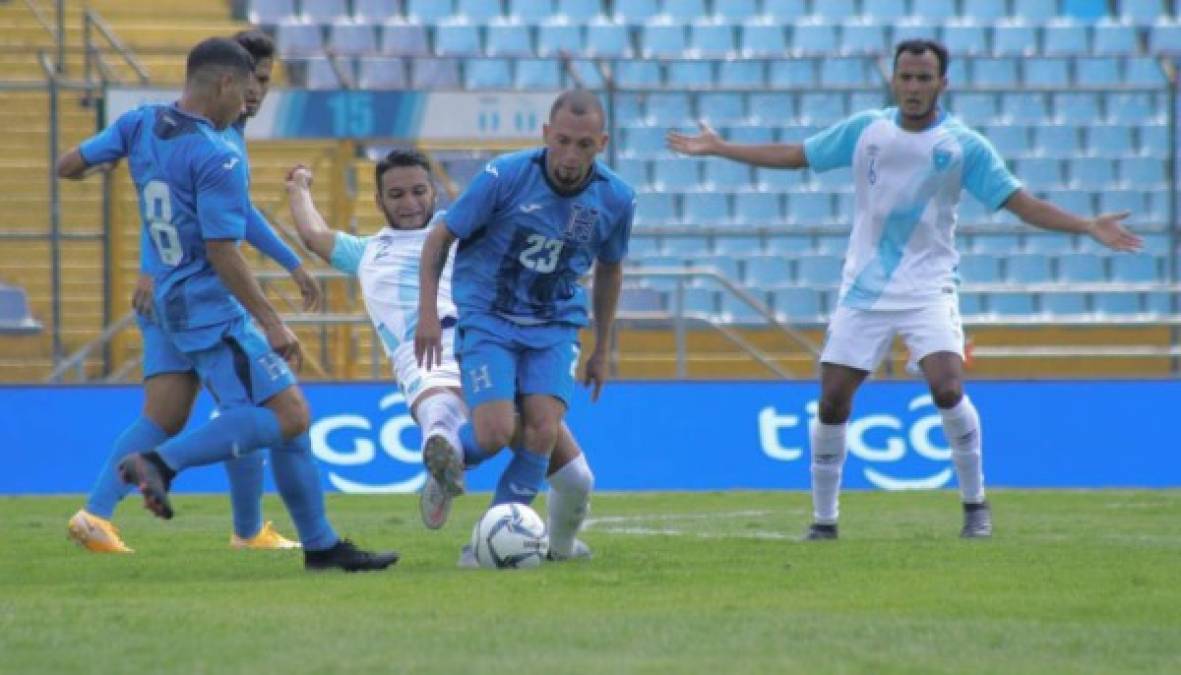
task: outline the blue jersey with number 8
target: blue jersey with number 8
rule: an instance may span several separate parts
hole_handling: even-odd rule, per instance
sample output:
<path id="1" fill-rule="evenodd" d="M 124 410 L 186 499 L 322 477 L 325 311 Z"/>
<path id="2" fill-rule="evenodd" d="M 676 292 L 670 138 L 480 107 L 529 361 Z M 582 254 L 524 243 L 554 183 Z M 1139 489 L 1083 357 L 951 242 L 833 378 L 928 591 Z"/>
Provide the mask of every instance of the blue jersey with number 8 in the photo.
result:
<path id="1" fill-rule="evenodd" d="M 452 280 L 452 292 L 462 320 L 473 314 L 493 314 L 520 324 L 563 323 L 581 326 L 587 323 L 585 289 L 578 282 L 596 259 L 606 263 L 619 263 L 626 254 L 635 203 L 634 190 L 598 161 L 584 189 L 570 196 L 554 190 L 545 171 L 545 149 L 534 149 L 501 156 L 489 163 L 444 215 L 446 226 L 460 240 Z"/>
<path id="2" fill-rule="evenodd" d="M 247 314 L 225 286 L 207 260 L 205 240 L 242 240 L 249 207 L 247 164 L 241 150 L 208 120 L 167 105 L 147 105 L 123 114 L 113 125 L 83 143 L 80 148 L 84 161 L 92 165 L 127 157 L 132 178 L 137 190 L 144 234 L 140 268 L 154 279 L 157 318 L 169 332 L 182 331 L 215 325 Z"/>

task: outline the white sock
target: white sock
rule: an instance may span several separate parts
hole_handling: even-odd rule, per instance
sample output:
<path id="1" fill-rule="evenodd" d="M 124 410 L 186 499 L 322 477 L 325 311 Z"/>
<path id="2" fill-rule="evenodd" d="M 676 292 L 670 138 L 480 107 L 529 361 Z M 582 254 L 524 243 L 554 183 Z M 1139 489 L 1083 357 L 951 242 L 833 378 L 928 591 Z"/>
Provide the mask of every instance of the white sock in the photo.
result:
<path id="1" fill-rule="evenodd" d="M 846 435 L 847 423 L 829 425 L 816 420 L 810 425 L 811 447 L 811 472 L 812 480 L 811 489 L 814 509 L 813 518 L 815 523 L 836 525 L 839 515 L 839 495 L 842 471 L 846 455 Z"/>
<path id="2" fill-rule="evenodd" d="M 939 409 L 942 419 L 945 434 L 951 446 L 953 460 L 956 470 L 962 498 L 964 503 L 976 504 L 985 501 L 982 468 L 982 444 L 979 415 L 968 397 L 964 396 L 957 405 L 949 409 Z"/>
<path id="3" fill-rule="evenodd" d="M 461 449 L 458 434 L 458 429 L 467 419 L 466 407 L 461 399 L 452 392 L 448 391 L 435 394 L 420 400 L 415 408 L 417 420 L 421 429 L 424 442 L 429 437 L 436 434 L 442 434 L 456 449 Z"/>
<path id="4" fill-rule="evenodd" d="M 594 476 L 583 454 L 580 455 L 546 478 L 551 486 L 547 501 L 548 505 L 550 547 L 557 555 L 570 557 L 573 553 L 574 539 L 589 512 L 589 501 L 594 482 Z"/>

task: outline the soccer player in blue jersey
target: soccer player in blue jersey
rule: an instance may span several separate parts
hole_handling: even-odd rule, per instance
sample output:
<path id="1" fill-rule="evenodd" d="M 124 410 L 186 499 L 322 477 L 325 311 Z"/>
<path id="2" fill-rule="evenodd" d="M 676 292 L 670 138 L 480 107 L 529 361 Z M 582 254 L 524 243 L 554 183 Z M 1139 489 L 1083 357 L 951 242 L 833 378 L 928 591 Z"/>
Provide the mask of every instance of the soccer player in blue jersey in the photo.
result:
<path id="1" fill-rule="evenodd" d="M 394 149 L 375 165 L 376 203 L 387 224 L 372 236 L 358 236 L 330 228 L 316 209 L 311 193 L 312 172 L 302 165 L 292 169 L 287 184 L 290 206 L 295 227 L 304 245 L 340 271 L 358 277 L 364 303 L 393 368 L 394 375 L 412 415 L 423 431 L 425 461 L 430 467 L 432 453 L 450 452 L 457 447 L 464 448 L 464 468 L 472 468 L 488 458 L 469 434 L 463 438 L 459 432 L 470 416 L 463 400 L 459 370 L 452 353 L 446 349 L 440 365 L 429 370 L 417 365 L 412 342 L 418 315 L 418 293 L 421 250 L 433 217 L 446 215 L 435 209 L 436 191 L 428 159 L 417 151 Z M 588 546 L 575 537 L 587 514 L 594 475 L 568 427 L 562 425 L 546 476 L 552 490 L 547 501 L 551 547 L 557 556 L 583 559 L 592 555 Z M 429 473 L 419 497 L 422 522 L 432 530 L 445 525 L 455 493 Z M 439 310 L 447 326 L 443 330 L 443 343 L 451 346 L 457 312 L 451 298 L 452 255 L 441 276 L 439 288 Z M 474 553 L 462 552 L 459 564 L 474 563 Z M 511 494 L 514 501 L 529 503 L 526 499 Z"/>
<path id="2" fill-rule="evenodd" d="M 523 441 L 506 468 L 493 501 L 499 502 L 530 499 L 539 489 L 573 391 L 579 354 L 578 329 L 587 324 L 586 292 L 578 280 L 594 266 L 595 347 L 586 365 L 585 379 L 596 401 L 607 378 L 608 341 L 622 283 L 622 261 L 626 254 L 635 204 L 634 190 L 596 159 L 608 140 L 603 109 L 596 95 L 585 90 L 570 90 L 556 98 L 543 131 L 544 147 L 501 156 L 488 163 L 426 237 L 420 266 L 419 321 L 414 340 L 417 363 L 430 370 L 442 360 L 442 331 L 438 309 L 439 281 L 453 241 L 459 240 L 452 279 L 453 298 L 459 312 L 455 346 L 465 399 L 472 410 L 471 430 L 479 447 L 490 454 L 511 443 L 519 406 Z"/>
<path id="3" fill-rule="evenodd" d="M 964 513 L 961 537 L 989 537 L 992 532 L 991 514 L 983 486 L 980 419 L 971 401 L 963 392 L 963 336 L 958 304 L 954 227 L 960 194 L 964 189 L 991 209 L 1005 208 L 1029 224 L 1049 230 L 1084 234 L 1117 251 L 1137 251 L 1142 241 L 1120 224 L 1129 213 L 1103 214 L 1093 218 L 1078 217 L 1030 194 L 1010 173 L 988 140 L 939 107 L 939 97 L 947 86 L 948 52 L 939 42 L 911 39 L 896 46 L 892 86 L 897 107 L 860 112 L 799 144 L 742 145 L 724 141 L 703 123 L 700 135 L 668 134 L 669 148 L 690 155 L 714 155 L 758 166 L 821 171 L 851 166 L 855 183 L 855 213 L 838 306 L 832 314 L 820 367 L 819 420 L 811 427 L 813 521 L 806 536 L 810 540 L 836 539 L 840 480 L 846 453 L 846 429 L 855 392 L 888 351 L 895 334 L 902 335 L 910 353 L 910 365 L 921 370 L 940 413 L 957 475 Z"/>
<path id="4" fill-rule="evenodd" d="M 151 315 L 152 276 L 141 272 L 132 299 L 144 345 L 144 405 L 140 417 L 120 435 L 83 507 L 68 521 L 68 536 L 84 548 L 96 552 L 133 552 L 123 541 L 111 520 L 115 507 L 131 489 L 118 478 L 116 466 L 129 453 L 149 450 L 181 431 L 187 422 L 200 385 L 190 363 L 174 349 Z M 299 546 L 277 532 L 270 521 L 262 522 L 262 506 L 264 453 L 251 453 L 224 463 L 229 481 L 233 518 L 230 546 L 242 549 L 285 549 Z M 246 220 L 245 239 L 289 271 L 302 293 L 306 312 L 319 306 L 319 287 L 295 253 L 275 233 L 258 210 L 252 207 Z M 256 114 L 269 89 L 275 54 L 274 42 L 259 30 L 248 30 L 233 36 L 255 59 L 255 84 L 246 91 L 243 115 L 225 131 L 246 158 L 244 132 L 245 121 Z M 94 166 L 107 166 L 123 157 L 126 150 L 116 127 L 111 127 L 70 152 L 64 162 L 74 168 L 67 178 L 81 178 Z M 140 260 L 145 260 L 152 243 L 144 230 Z"/>
<path id="5" fill-rule="evenodd" d="M 298 531 L 307 569 L 339 568 L 351 571 L 384 569 L 398 560 L 395 552 L 370 553 L 339 537 L 326 517 L 320 479 L 307 434 L 310 412 L 288 363 L 300 366 L 301 344 L 267 300 L 238 250 L 250 209 L 247 170 L 239 147 L 222 133 L 243 111 L 244 93 L 254 80 L 254 61 L 244 47 L 227 38 L 211 38 L 195 46 L 188 55 L 184 93 L 172 106 L 148 105 L 123 115 L 114 125 L 123 144 L 140 198 L 142 220 L 151 240 L 144 269 L 153 276 L 152 316 L 178 353 L 186 357 L 219 406 L 220 415 L 200 427 L 166 441 L 153 450 L 129 454 L 117 467 L 123 480 L 140 488 L 146 507 L 162 519 L 174 515 L 168 493 L 173 477 L 187 468 L 231 459 L 270 446 L 276 483 Z"/>

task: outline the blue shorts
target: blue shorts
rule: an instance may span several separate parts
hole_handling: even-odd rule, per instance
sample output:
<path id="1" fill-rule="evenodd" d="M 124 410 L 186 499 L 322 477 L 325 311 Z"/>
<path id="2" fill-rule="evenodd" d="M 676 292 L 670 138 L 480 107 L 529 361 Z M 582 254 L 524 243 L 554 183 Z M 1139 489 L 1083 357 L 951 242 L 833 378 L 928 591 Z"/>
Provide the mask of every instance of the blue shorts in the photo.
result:
<path id="1" fill-rule="evenodd" d="M 242 317 L 220 324 L 199 329 L 199 340 L 195 334 L 168 334 L 170 343 L 191 363 L 202 383 L 220 409 L 262 405 L 272 397 L 296 383 L 296 378 L 283 358 L 271 349 L 265 338 L 249 318 Z"/>
<path id="2" fill-rule="evenodd" d="M 466 403 L 473 409 L 483 403 L 504 400 L 515 401 L 519 395 L 552 395 L 569 406 L 573 391 L 579 356 L 578 327 L 567 324 L 522 325 L 491 315 L 477 315 L 460 319 L 456 334 L 456 353 Z"/>
<path id="3" fill-rule="evenodd" d="M 174 345 L 163 330 L 152 320 L 137 314 L 137 323 L 143 339 L 143 376 L 145 380 L 157 375 L 169 373 L 185 373 L 194 371 L 196 366 Z"/>

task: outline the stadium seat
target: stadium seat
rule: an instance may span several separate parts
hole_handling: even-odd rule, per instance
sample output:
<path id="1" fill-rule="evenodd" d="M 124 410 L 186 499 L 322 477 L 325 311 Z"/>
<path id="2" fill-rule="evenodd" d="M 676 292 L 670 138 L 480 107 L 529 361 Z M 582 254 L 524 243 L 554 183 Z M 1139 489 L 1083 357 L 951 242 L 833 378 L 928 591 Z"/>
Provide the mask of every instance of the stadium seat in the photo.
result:
<path id="1" fill-rule="evenodd" d="M 833 219 L 832 202 L 831 193 L 825 192 L 806 192 L 794 193 L 789 196 L 787 204 L 787 218 L 788 222 L 808 227 L 814 227 L 830 223 Z"/>
<path id="2" fill-rule="evenodd" d="M 1104 157 L 1083 157 L 1070 160 L 1070 185 L 1077 188 L 1097 190 L 1103 189 L 1115 182 L 1112 161 Z"/>
<path id="3" fill-rule="evenodd" d="M 277 25 L 275 38 L 277 51 L 280 56 L 287 57 L 319 55 L 323 50 L 322 36 L 320 26 L 306 23 L 300 20 L 287 19 Z"/>
<path id="4" fill-rule="evenodd" d="M 717 234 L 714 239 L 714 252 L 720 255 L 736 255 L 744 257 L 762 253 L 762 241 L 760 236 L 756 235 L 726 234 Z"/>
<path id="5" fill-rule="evenodd" d="M 1017 60 L 1013 58 L 980 58 L 972 61 L 972 70 L 971 81 L 974 86 L 1012 88 L 1018 84 Z"/>
<path id="6" fill-rule="evenodd" d="M 301 16 L 307 23 L 330 24 L 341 18 L 349 18 L 346 0 L 301 0 Z"/>
<path id="7" fill-rule="evenodd" d="M 508 15 L 517 21 L 530 24 L 540 24 L 550 19 L 555 13 L 553 0 L 508 0 Z"/>
<path id="8" fill-rule="evenodd" d="M 620 24 L 597 22 L 587 25 L 585 43 L 587 56 L 626 58 L 631 56 L 633 51 L 627 27 Z"/>
<path id="9" fill-rule="evenodd" d="M 659 158 L 652 162 L 653 174 L 653 186 L 658 190 L 673 192 L 680 192 L 697 189 L 699 182 L 699 175 L 698 160 L 690 158 Z"/>
<path id="10" fill-rule="evenodd" d="M 1035 124 L 1042 123 L 1050 119 L 1049 107 L 1046 96 L 1040 92 L 1007 92 L 1002 95 L 1002 113 L 1004 118 L 1013 122 L 1028 124 Z"/>
<path id="11" fill-rule="evenodd" d="M 425 27 L 419 24 L 407 23 L 395 17 L 386 21 L 382 26 L 381 49 L 382 54 L 394 56 L 420 56 L 429 54 L 427 32 Z"/>
<path id="12" fill-rule="evenodd" d="M 687 45 L 684 25 L 661 22 L 650 22 L 642 27 L 640 37 L 641 53 L 645 58 L 674 57 L 679 57 L 685 52 Z"/>
<path id="13" fill-rule="evenodd" d="M 667 300 L 665 292 L 655 288 L 633 287 L 626 287 L 621 290 L 617 308 L 621 312 L 658 312 L 665 310 Z"/>
<path id="14" fill-rule="evenodd" d="M 998 99 L 997 95 L 990 93 L 969 92 L 954 94 L 949 101 L 949 107 L 957 116 L 970 125 L 979 125 L 991 123 L 999 117 L 997 105 Z"/>
<path id="15" fill-rule="evenodd" d="M 1087 314 L 1087 296 L 1082 293 L 1069 292 L 1053 293 L 1044 292 L 1039 295 L 1042 311 L 1050 315 L 1069 316 Z"/>
<path id="16" fill-rule="evenodd" d="M 1022 316 L 1034 313 L 1034 295 L 1030 293 L 1016 292 L 993 293 L 989 297 L 989 306 L 992 313 L 1003 316 Z"/>
<path id="17" fill-rule="evenodd" d="M 977 316 L 986 314 L 984 298 L 984 294 L 972 292 L 965 292 L 961 291 L 959 294 L 960 314 L 964 316 Z"/>
<path id="18" fill-rule="evenodd" d="M 399 8 L 397 0 L 354 0 L 352 15 L 356 21 L 373 25 L 380 25 L 389 19 L 399 15 Z"/>
<path id="19" fill-rule="evenodd" d="M 1061 0 L 1060 14 L 1090 25 L 1100 19 L 1108 16 L 1108 0 Z"/>
<path id="20" fill-rule="evenodd" d="M 838 256 L 824 255 L 810 255 L 797 258 L 797 278 L 799 283 L 814 286 L 834 286 L 840 283 L 842 270 L 842 261 Z"/>
<path id="21" fill-rule="evenodd" d="M 1162 316 L 1173 314 L 1178 311 L 1175 307 L 1174 303 L 1177 299 L 1177 294 L 1168 292 L 1149 292 L 1145 294 L 1145 310 L 1149 313 Z"/>
<path id="22" fill-rule="evenodd" d="M 414 58 L 411 63 L 411 84 L 413 89 L 458 89 L 460 84 L 459 65 L 455 59 L 431 58 Z"/>
<path id="23" fill-rule="evenodd" d="M 1018 17 L 1032 24 L 1044 24 L 1058 16 L 1057 0 L 1013 0 L 1012 11 L 1013 16 Z"/>
<path id="24" fill-rule="evenodd" d="M 846 114 L 844 96 L 838 93 L 823 93 L 810 92 L 800 95 L 799 114 L 801 121 L 814 126 L 828 126 L 844 118 Z"/>
<path id="25" fill-rule="evenodd" d="M 542 56 L 559 55 L 563 50 L 575 54 L 583 51 L 583 38 L 581 26 L 568 23 L 542 23 L 537 30 L 537 55 Z"/>
<path id="26" fill-rule="evenodd" d="M 659 126 L 671 127 L 691 124 L 694 117 L 690 98 L 688 94 L 681 92 L 654 92 L 647 95 L 646 112 L 649 123 Z"/>
<path id="27" fill-rule="evenodd" d="M 554 90 L 562 88 L 561 66 L 558 61 L 551 59 L 525 59 L 516 59 L 514 84 L 515 88 L 525 90 Z"/>
<path id="28" fill-rule="evenodd" d="M 712 268 L 729 280 L 739 282 L 741 278 L 738 259 L 732 256 L 723 256 L 707 255 L 704 251 L 693 256 L 689 261 L 690 266 L 706 268 Z"/>
<path id="29" fill-rule="evenodd" d="M 304 62 L 306 67 L 306 79 L 305 86 L 311 90 L 329 90 L 341 88 L 340 78 L 328 58 L 322 56 L 308 57 Z"/>
<path id="30" fill-rule="evenodd" d="M 806 89 L 814 87 L 816 83 L 815 61 L 811 59 L 791 59 L 789 60 L 778 60 L 770 62 L 769 83 L 772 88 L 797 89 Z"/>
<path id="31" fill-rule="evenodd" d="M 1097 125 L 1084 128 L 1087 150 L 1091 155 L 1118 157 L 1133 154 L 1132 133 L 1132 127 L 1124 125 Z"/>
<path id="32" fill-rule="evenodd" d="M 761 190 L 780 192 L 798 190 L 804 183 L 803 171 L 787 170 L 759 167 L 756 171 L 756 186 Z"/>
<path id="33" fill-rule="evenodd" d="M 757 226 L 765 226 L 783 223 L 783 218 L 779 195 L 765 192 L 741 193 L 735 195 L 735 212 L 737 220 Z"/>
<path id="34" fill-rule="evenodd" d="M 644 156 L 665 153 L 665 138 L 666 130 L 659 127 L 623 127 L 623 150 L 634 155 Z"/>
<path id="35" fill-rule="evenodd" d="M 1089 53 L 1091 49 L 1088 37 L 1088 26 L 1075 21 L 1059 19 L 1051 22 L 1043 28 L 1043 43 L 1042 54 L 1048 56 L 1080 55 Z"/>
<path id="36" fill-rule="evenodd" d="M 724 292 L 720 294 L 721 301 L 720 310 L 722 315 L 728 322 L 746 325 L 758 325 L 767 323 L 767 317 L 739 297 L 729 292 Z M 754 289 L 746 290 L 765 306 L 770 305 L 767 293 Z"/>
<path id="37" fill-rule="evenodd" d="M 1015 172 L 1020 179 L 1036 190 L 1051 189 L 1063 184 L 1062 170 L 1061 163 L 1058 159 L 1048 158 L 1029 158 L 1016 161 Z"/>
<path id="38" fill-rule="evenodd" d="M 1038 52 L 1037 30 L 1034 26 L 1018 19 L 1000 21 L 993 27 L 993 54 L 1000 56 L 1032 56 Z"/>
<path id="39" fill-rule="evenodd" d="M 332 53 L 345 56 L 360 56 L 377 52 L 377 38 L 374 27 L 369 24 L 357 22 L 350 18 L 345 18 L 336 21 L 330 26 L 327 47 Z"/>
<path id="40" fill-rule="evenodd" d="M 1068 254 L 1074 249 L 1074 243 L 1070 235 L 1056 232 L 1039 231 L 1025 233 L 1024 238 L 1023 252 L 1050 255 L 1063 255 Z"/>
<path id="41" fill-rule="evenodd" d="M 682 203 L 683 219 L 686 224 L 691 225 L 713 226 L 729 222 L 730 218 L 728 194 L 714 192 L 690 192 L 683 195 Z"/>
<path id="42" fill-rule="evenodd" d="M 745 60 L 727 60 L 719 64 L 719 81 L 735 88 L 761 88 L 765 85 L 764 70 L 764 62 Z"/>
<path id="43" fill-rule="evenodd" d="M 532 56 L 534 52 L 531 43 L 529 27 L 523 24 L 517 23 L 494 22 L 486 27 L 485 54 L 491 56 Z"/>
<path id="44" fill-rule="evenodd" d="M 840 32 L 840 44 L 839 51 L 843 54 L 863 54 L 876 55 L 886 53 L 886 27 L 882 24 L 863 19 L 855 19 L 842 22 Z"/>
<path id="45" fill-rule="evenodd" d="M 836 29 L 834 25 L 818 19 L 807 18 L 794 24 L 792 32 L 792 53 L 799 55 L 826 55 L 837 51 L 837 44 Z"/>
<path id="46" fill-rule="evenodd" d="M 974 253 L 991 253 L 1001 255 L 1007 255 L 1012 253 L 1018 249 L 1018 237 L 1013 234 L 978 234 L 973 237 L 973 244 L 972 249 Z"/>
<path id="47" fill-rule="evenodd" d="M 636 190 L 641 191 L 649 189 L 648 161 L 642 159 L 622 157 L 616 160 L 615 166 L 613 168 L 617 175 Z"/>
<path id="48" fill-rule="evenodd" d="M 657 88 L 662 84 L 662 80 L 659 63 L 651 60 L 623 60 L 615 63 L 615 69 L 614 73 L 617 85 L 624 88 L 643 89 Z"/>
<path id="49" fill-rule="evenodd" d="M 987 54 L 991 51 L 987 36 L 985 27 L 973 20 L 950 21 L 942 29 L 942 39 L 951 56 L 971 56 Z"/>
<path id="50" fill-rule="evenodd" d="M 1118 160 L 1119 172 L 1121 183 L 1126 187 L 1144 190 L 1164 187 L 1166 182 L 1166 168 L 1163 161 L 1155 158 L 1137 157 L 1139 158 L 1126 158 Z"/>
<path id="51" fill-rule="evenodd" d="M 1160 2 L 1153 0 L 1118 0 L 1118 15 L 1125 20 L 1140 25 L 1146 25 L 1154 23 L 1167 16 Z"/>
<path id="52" fill-rule="evenodd" d="M 746 259 L 744 283 L 750 286 L 766 289 L 775 286 L 782 286 L 791 281 L 790 266 L 788 259 L 782 256 L 753 256 Z"/>
<path id="53" fill-rule="evenodd" d="M 882 25 L 889 24 L 901 19 L 907 15 L 907 0 L 862 0 L 861 7 L 861 15 L 870 22 Z"/>
<path id="54" fill-rule="evenodd" d="M 661 14 L 670 17 L 673 21 L 683 23 L 689 23 L 707 16 L 706 5 L 705 0 L 662 0 L 661 5 Z"/>
<path id="55" fill-rule="evenodd" d="M 557 10 L 558 14 L 565 17 L 574 24 L 584 24 L 604 15 L 602 0 L 557 0 Z"/>
<path id="56" fill-rule="evenodd" d="M 285 20 L 295 18 L 295 0 L 252 0 L 247 17 L 251 24 L 260 25 L 277 25 Z"/>
<path id="57" fill-rule="evenodd" d="M 707 237 L 699 235 L 683 235 L 679 236 L 666 236 L 664 246 L 666 254 L 680 256 L 683 264 L 687 264 L 689 258 L 694 256 L 705 255 L 709 254 L 709 242 Z"/>
<path id="58" fill-rule="evenodd" d="M 691 54 L 710 57 L 726 57 L 731 55 L 736 51 L 735 34 L 735 28 L 728 24 L 711 24 L 695 23 L 690 28 L 689 50 Z"/>
<path id="59" fill-rule="evenodd" d="M 822 87 L 830 88 L 853 87 L 864 87 L 871 86 L 876 76 L 876 66 L 867 59 L 853 57 L 855 58 L 827 58 L 821 61 L 820 68 L 820 83 Z M 871 75 L 871 69 L 875 72 Z"/>
<path id="60" fill-rule="evenodd" d="M 733 192 L 751 189 L 751 175 L 750 168 L 743 164 L 719 158 L 710 158 L 705 161 L 705 173 L 704 184 L 707 189 Z"/>
<path id="61" fill-rule="evenodd" d="M 1130 23 L 1121 20 L 1109 19 L 1102 19 L 1093 28 L 1094 37 L 1092 51 L 1095 55 L 1110 56 L 1130 55 L 1139 53 L 1140 47 L 1135 27 Z"/>
<path id="62" fill-rule="evenodd" d="M 994 283 L 1001 280 L 1000 266 L 1000 259 L 997 255 L 989 254 L 964 254 L 960 259 L 957 271 L 961 279 L 966 283 Z"/>
<path id="63" fill-rule="evenodd" d="M 635 211 L 635 218 L 636 224 L 660 225 L 675 221 L 677 217 L 672 194 L 657 192 L 641 192 L 637 192 L 637 201 Z"/>
<path id="64" fill-rule="evenodd" d="M 1115 57 L 1085 57 L 1076 59 L 1075 63 L 1076 75 L 1076 81 L 1090 86 L 1113 87 L 1119 86 L 1123 80 L 1119 60 Z"/>
<path id="65" fill-rule="evenodd" d="M 511 61 L 507 59 L 481 57 L 466 59 L 464 63 L 464 88 L 472 90 L 503 90 L 512 88 L 513 81 Z"/>
<path id="66" fill-rule="evenodd" d="M 963 0 L 963 10 L 962 15 L 966 18 L 970 18 L 978 22 L 990 24 L 1007 16 L 1008 15 L 1007 0 Z"/>
<path id="67" fill-rule="evenodd" d="M 891 43 L 896 44 L 902 41 L 912 39 L 937 39 L 938 28 L 936 23 L 929 23 L 920 15 L 906 18 L 894 24 L 892 28 Z"/>
<path id="68" fill-rule="evenodd" d="M 1039 154 L 1050 157 L 1069 157 L 1079 153 L 1081 149 L 1081 145 L 1078 127 L 1067 125 L 1042 125 L 1034 127 L 1033 142 L 1034 148 Z"/>
<path id="69" fill-rule="evenodd" d="M 1087 253 L 1075 253 L 1058 256 L 1058 280 L 1073 282 L 1100 282 L 1106 280 L 1103 257 Z"/>
<path id="70" fill-rule="evenodd" d="M 786 35 L 783 26 L 778 23 L 749 22 L 742 25 L 740 42 L 742 54 L 747 57 L 782 57 L 787 51 Z"/>
<path id="71" fill-rule="evenodd" d="M 486 24 L 501 17 L 501 5 L 500 1 L 478 0 L 457 0 L 456 15 L 461 16 L 474 23 L 481 24 Z"/>
<path id="72" fill-rule="evenodd" d="M 1152 57 L 1129 57 L 1124 60 L 1124 80 L 1126 85 L 1145 87 L 1163 87 L 1167 85 L 1167 79 L 1157 59 Z"/>
<path id="73" fill-rule="evenodd" d="M 683 294 L 684 311 L 689 314 L 706 315 L 712 319 L 717 312 L 716 291 L 711 288 L 692 286 L 684 289 Z"/>
<path id="74" fill-rule="evenodd" d="M 958 15 L 956 0 L 912 0 L 912 10 L 911 12 L 914 16 L 921 17 L 928 21 L 940 23 L 948 21 Z"/>
<path id="75" fill-rule="evenodd" d="M 768 235 L 765 250 L 768 256 L 793 259 L 797 256 L 810 254 L 814 253 L 812 242 L 812 236 L 807 234 L 791 234 L 773 233 Z"/>
<path id="76" fill-rule="evenodd" d="M 1101 192 L 1099 196 L 1099 212 L 1121 212 L 1126 211 L 1130 213 L 1129 222 L 1136 224 L 1140 223 L 1146 218 L 1145 199 L 1145 193 L 1138 190 L 1123 189 L 1125 190 L 1107 189 Z"/>
<path id="77" fill-rule="evenodd" d="M 27 333 L 33 333 L 41 330 L 42 326 L 32 315 L 29 308 L 26 291 L 22 288 L 0 283 L 0 334 Z"/>
<path id="78" fill-rule="evenodd" d="M 683 88 L 698 89 L 711 88 L 714 84 L 713 61 L 693 60 L 691 61 L 673 61 L 667 64 L 665 79 L 665 85 L 671 88 Z"/>
<path id="79" fill-rule="evenodd" d="M 660 240 L 656 237 L 650 236 L 642 236 L 633 234 L 628 243 L 628 259 L 634 261 L 643 258 L 647 258 L 662 255 L 662 248 Z"/>
<path id="80" fill-rule="evenodd" d="M 814 2 L 812 8 L 812 16 L 822 19 L 827 22 L 837 23 L 855 14 L 857 9 L 854 0 L 825 0 L 822 2 Z"/>
<path id="81" fill-rule="evenodd" d="M 393 89 L 407 89 L 409 84 L 406 72 L 406 67 L 403 59 L 396 57 L 373 56 L 371 57 L 362 57 L 358 62 L 358 87 L 362 89 L 388 90 Z"/>
<path id="82" fill-rule="evenodd" d="M 426 24 L 434 24 L 453 17 L 453 5 L 452 0 L 405 0 L 405 14 L 407 18 L 413 21 Z"/>
<path id="83" fill-rule="evenodd" d="M 805 5 L 805 0 L 763 0 L 763 13 L 768 17 L 777 23 L 784 24 L 789 24 L 806 16 L 807 12 Z"/>
<path id="84" fill-rule="evenodd" d="M 723 2 L 714 2 L 714 16 L 726 23 L 741 23 L 760 14 L 759 0 L 727 0 Z"/>
<path id="85" fill-rule="evenodd" d="M 1055 121 L 1062 123 L 1084 125 L 1094 124 L 1100 117 L 1099 95 L 1089 92 L 1054 92 L 1052 96 Z"/>
<path id="86" fill-rule="evenodd" d="M 1135 314 L 1141 311 L 1138 293 L 1117 292 L 1107 292 L 1097 293 L 1092 296 L 1093 309 L 1097 313 L 1108 315 L 1116 315 Z"/>
<path id="87" fill-rule="evenodd" d="M 744 100 L 741 94 L 728 92 L 708 92 L 698 95 L 697 102 L 698 118 L 714 124 L 723 124 L 737 121 L 745 118 Z"/>
<path id="88" fill-rule="evenodd" d="M 1027 154 L 1030 149 L 1028 133 L 1028 127 L 1020 124 L 997 124 L 987 126 L 982 129 L 985 136 L 1002 157 L 1011 158 Z"/>
<path id="89" fill-rule="evenodd" d="M 1010 281 L 1018 283 L 1038 283 L 1050 281 L 1051 277 L 1051 265 L 1049 257 L 1041 254 L 1013 254 L 1006 260 L 1007 270 L 1006 278 Z"/>
<path id="90" fill-rule="evenodd" d="M 435 53 L 439 56 L 446 56 L 477 55 L 481 53 L 480 35 L 478 26 L 465 23 L 443 23 L 435 27 Z"/>
<path id="91" fill-rule="evenodd" d="M 833 234 L 817 235 L 815 243 L 815 249 L 818 254 L 829 255 L 835 256 L 839 258 L 843 258 L 847 252 L 849 244 L 849 236 L 847 232 L 840 234 Z"/>
<path id="92" fill-rule="evenodd" d="M 1094 208 L 1091 192 L 1087 192 L 1065 189 L 1063 190 L 1047 191 L 1045 197 L 1050 201 L 1061 208 L 1075 213 L 1084 214 L 1088 214 L 1093 212 Z"/>
<path id="93" fill-rule="evenodd" d="M 822 294 L 815 289 L 803 287 L 787 287 L 773 290 L 771 294 L 773 306 L 777 314 L 790 322 L 815 322 L 819 320 L 822 313 L 821 308 Z"/>
<path id="94" fill-rule="evenodd" d="M 613 3 L 615 21 L 623 24 L 642 24 L 659 15 L 660 11 L 657 0 L 628 0 L 624 2 Z"/>

